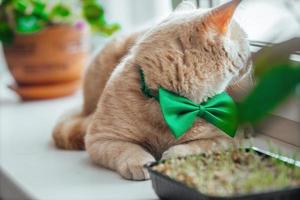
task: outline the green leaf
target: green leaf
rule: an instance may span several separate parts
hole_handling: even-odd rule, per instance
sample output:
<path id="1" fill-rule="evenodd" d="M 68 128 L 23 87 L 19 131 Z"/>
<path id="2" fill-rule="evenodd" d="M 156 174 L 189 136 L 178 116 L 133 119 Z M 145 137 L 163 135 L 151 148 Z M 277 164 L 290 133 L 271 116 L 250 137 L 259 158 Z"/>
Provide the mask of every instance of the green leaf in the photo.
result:
<path id="1" fill-rule="evenodd" d="M 287 98 L 300 82 L 300 65 L 296 66 L 286 64 L 284 65 L 276 66 L 263 74 L 260 80 L 257 85 L 253 90 L 239 106 L 240 120 L 242 123 L 246 122 L 250 122 L 255 123 L 259 121 L 283 101 Z"/>
<path id="2" fill-rule="evenodd" d="M 19 14 L 27 15 L 31 15 L 33 14 L 38 15 L 43 12 L 44 12 L 46 7 L 46 3 L 44 1 L 38 0 L 12 0 L 12 5 L 14 10 Z"/>
<path id="3" fill-rule="evenodd" d="M 14 35 L 13 32 L 7 23 L 1 22 L 0 23 L 0 41 L 4 43 L 5 44 L 10 44 L 13 40 Z"/>
<path id="4" fill-rule="evenodd" d="M 52 10 L 51 11 L 50 15 L 53 17 L 67 17 L 71 15 L 71 12 L 69 7 L 63 4 L 59 4 L 55 6 L 54 6 Z"/>
<path id="5" fill-rule="evenodd" d="M 33 14 L 40 17 L 44 20 L 48 20 L 48 14 L 46 10 L 46 3 L 44 1 L 38 0 L 34 0 L 33 3 L 34 7 L 33 5 Z"/>
<path id="6" fill-rule="evenodd" d="M 40 31 L 43 27 L 43 26 L 39 18 L 33 15 L 29 15 L 31 16 L 18 16 L 16 20 L 16 31 L 20 33 L 32 33 Z"/>
<path id="7" fill-rule="evenodd" d="M 13 0 L 13 6 L 16 11 L 20 13 L 24 14 L 26 13 L 26 9 L 30 6 L 31 6 L 30 2 L 27 0 Z"/>
<path id="8" fill-rule="evenodd" d="M 52 9 L 49 16 L 51 22 L 58 23 L 65 23 L 69 22 L 70 18 L 71 16 L 72 18 L 72 12 L 69 6 L 64 4 L 56 4 Z"/>
<path id="9" fill-rule="evenodd" d="M 100 33 L 101 31 L 104 35 L 108 36 L 112 35 L 112 34 L 120 29 L 120 25 L 118 24 L 110 24 L 106 25 L 102 27 L 98 28 L 100 29 Z"/>
<path id="10" fill-rule="evenodd" d="M 89 3 L 84 3 L 83 8 L 83 15 L 88 22 L 91 23 L 97 23 L 101 22 L 102 26 L 103 25 L 106 23 L 104 19 L 104 11 L 103 7 L 99 4 L 93 1 L 89 1 Z"/>
<path id="11" fill-rule="evenodd" d="M 93 0 L 87 0 L 83 2 L 83 15 L 94 31 L 99 32 L 106 36 L 109 36 L 120 29 L 120 25 L 118 24 L 108 24 L 105 19 L 104 13 L 104 9 L 103 8 L 97 1 Z"/>

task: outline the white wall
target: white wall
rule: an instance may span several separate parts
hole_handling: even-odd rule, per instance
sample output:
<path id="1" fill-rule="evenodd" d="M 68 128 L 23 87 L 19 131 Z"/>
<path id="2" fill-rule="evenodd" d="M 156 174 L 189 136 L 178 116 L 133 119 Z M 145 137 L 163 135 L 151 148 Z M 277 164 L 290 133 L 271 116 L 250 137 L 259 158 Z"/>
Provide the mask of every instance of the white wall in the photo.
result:
<path id="1" fill-rule="evenodd" d="M 121 24 L 123 31 L 128 32 L 136 29 L 140 27 L 157 21 L 169 15 L 172 10 L 171 0 L 100 0 L 104 7 L 107 12 L 107 16 L 108 20 L 117 22 Z"/>
<path id="2" fill-rule="evenodd" d="M 241 3 L 234 17 L 247 33 L 250 40 L 266 41 L 271 42 L 277 42 L 285 40 L 296 36 L 300 37 L 300 25 L 295 18 L 287 8 L 287 3 L 292 4 L 293 9 L 300 20 L 300 15 L 299 11 L 300 7 L 300 0 L 246 0 Z"/>

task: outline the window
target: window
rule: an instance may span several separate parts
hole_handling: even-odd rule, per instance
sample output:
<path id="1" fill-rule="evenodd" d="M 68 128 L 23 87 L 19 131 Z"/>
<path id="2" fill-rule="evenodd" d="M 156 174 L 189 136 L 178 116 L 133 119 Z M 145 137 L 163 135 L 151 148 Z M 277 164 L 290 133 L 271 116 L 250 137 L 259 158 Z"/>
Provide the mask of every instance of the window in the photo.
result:
<path id="1" fill-rule="evenodd" d="M 300 1 L 294 0 L 250 0 L 242 1 L 234 17 L 235 19 L 242 27 L 246 32 L 250 40 L 262 43 L 271 42 L 279 42 L 296 36 L 300 37 L 300 13 L 298 12 L 300 9 Z M 190 0 L 191 2 L 195 2 L 198 7 L 205 8 L 213 7 L 218 5 L 222 3 L 228 2 L 230 0 Z M 183 0 L 173 0 L 173 6 L 174 8 Z"/>
<path id="2" fill-rule="evenodd" d="M 298 12 L 300 9 L 300 1 L 294 0 L 250 0 L 246 1 L 242 1 L 234 16 L 235 20 L 239 23 L 246 32 L 250 41 L 252 51 L 256 51 L 266 45 L 283 41 L 295 37 L 300 37 L 300 13 Z M 288 99 L 285 103 L 272 113 L 269 118 L 259 125 L 257 127 L 257 131 L 295 146 L 300 147 L 300 136 L 299 132 L 300 128 L 300 103 L 299 98 L 294 95 Z M 197 4 L 197 6 L 206 8 L 213 7 L 222 3 L 228 2 L 230 0 L 190 0 Z M 297 62 L 300 62 L 300 52 L 295 52 L 291 59 Z M 173 8 L 182 1 L 179 0 L 173 0 Z M 299 94 L 300 92 L 300 86 L 299 88 Z"/>
<path id="3" fill-rule="evenodd" d="M 196 7 L 207 8 L 213 7 L 220 4 L 223 1 L 221 0 L 189 0 L 189 1 L 193 2 L 198 6 Z M 173 5 L 174 9 L 181 1 L 182 3 L 182 0 L 173 0 Z"/>

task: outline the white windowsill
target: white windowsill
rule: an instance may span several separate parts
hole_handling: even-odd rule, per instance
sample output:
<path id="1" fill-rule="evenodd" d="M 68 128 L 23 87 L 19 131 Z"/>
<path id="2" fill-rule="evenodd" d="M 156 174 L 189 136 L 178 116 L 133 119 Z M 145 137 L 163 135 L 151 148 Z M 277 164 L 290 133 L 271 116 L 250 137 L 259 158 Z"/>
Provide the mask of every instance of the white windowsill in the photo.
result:
<path id="1" fill-rule="evenodd" d="M 4 200 L 10 199 L 69 200 L 116 199 L 158 199 L 151 187 L 151 181 L 140 182 L 126 181 L 114 172 L 100 168 L 91 163 L 87 153 L 84 151 L 65 151 L 56 149 L 52 143 L 51 132 L 59 116 L 67 110 L 80 105 L 81 99 L 80 93 L 70 97 L 53 100 L 33 102 L 18 102 L 16 97 L 4 88 L 4 84 L 1 84 L 0 95 L 0 190 L 0 195 Z"/>

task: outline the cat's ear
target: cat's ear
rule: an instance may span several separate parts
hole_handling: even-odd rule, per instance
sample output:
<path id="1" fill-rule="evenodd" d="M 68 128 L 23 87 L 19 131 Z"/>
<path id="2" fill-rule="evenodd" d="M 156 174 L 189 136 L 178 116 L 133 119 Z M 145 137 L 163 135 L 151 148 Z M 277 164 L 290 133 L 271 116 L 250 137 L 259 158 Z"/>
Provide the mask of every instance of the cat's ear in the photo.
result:
<path id="1" fill-rule="evenodd" d="M 184 1 L 177 6 L 175 10 L 175 13 L 180 12 L 185 12 L 195 10 L 197 9 L 195 3 L 194 3 L 190 1 L 185 1 L 187 0 Z"/>
<path id="2" fill-rule="evenodd" d="M 209 12 L 205 20 L 205 23 L 216 30 L 218 32 L 222 34 L 226 33 L 231 20 L 235 11 L 241 0 L 233 0 L 229 2 L 213 9 L 210 11 Z"/>

